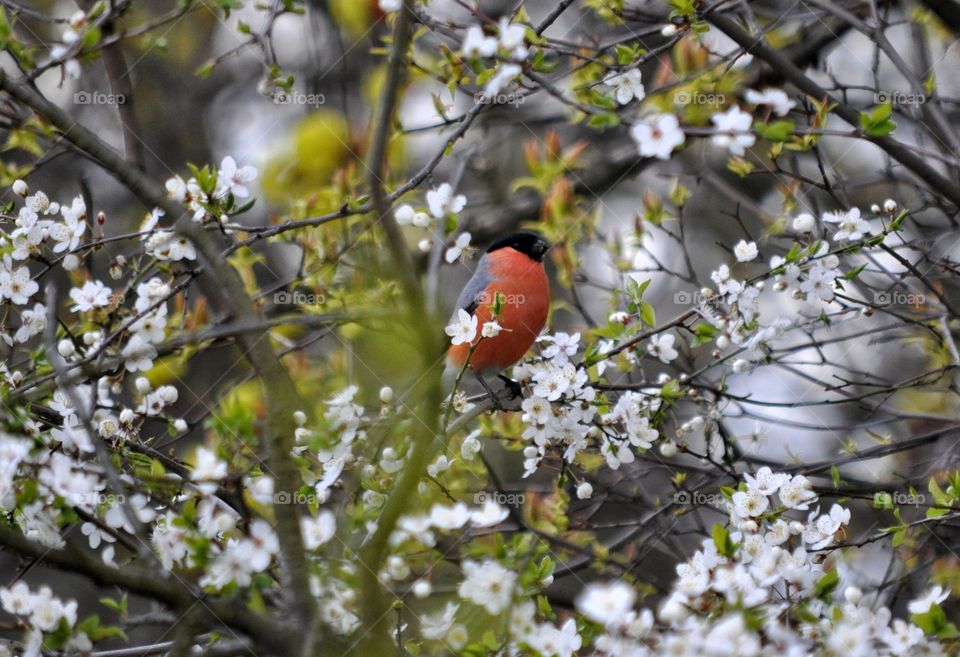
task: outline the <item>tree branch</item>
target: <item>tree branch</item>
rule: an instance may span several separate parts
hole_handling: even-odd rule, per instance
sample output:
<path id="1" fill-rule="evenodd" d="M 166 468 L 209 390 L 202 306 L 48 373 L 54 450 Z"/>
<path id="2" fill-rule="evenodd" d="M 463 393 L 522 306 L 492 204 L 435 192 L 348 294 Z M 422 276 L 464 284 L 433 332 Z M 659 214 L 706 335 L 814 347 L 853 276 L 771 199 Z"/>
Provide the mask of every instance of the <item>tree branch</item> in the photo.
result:
<path id="1" fill-rule="evenodd" d="M 216 311 L 239 322 L 253 324 L 260 320 L 237 272 L 225 259 L 215 237 L 194 221 L 185 208 L 168 198 L 163 188 L 127 162 L 103 141 L 33 89 L 12 80 L 0 70 L 0 88 L 44 118 L 61 131 L 66 139 L 89 154 L 143 202 L 148 207 L 159 207 L 170 217 L 175 219 L 174 230 L 193 241 L 203 259 L 207 275 L 198 279 L 202 290 Z M 298 469 L 291 456 L 296 425 L 293 419 L 294 410 L 306 410 L 288 372 L 272 348 L 267 331 L 252 331 L 237 336 L 244 355 L 260 378 L 266 405 L 266 436 L 271 473 L 276 481 L 277 491 L 291 493 L 299 478 Z M 316 603 L 309 589 L 309 568 L 299 527 L 299 504 L 274 506 L 287 587 L 292 593 L 298 619 L 306 626 L 316 617 Z"/>

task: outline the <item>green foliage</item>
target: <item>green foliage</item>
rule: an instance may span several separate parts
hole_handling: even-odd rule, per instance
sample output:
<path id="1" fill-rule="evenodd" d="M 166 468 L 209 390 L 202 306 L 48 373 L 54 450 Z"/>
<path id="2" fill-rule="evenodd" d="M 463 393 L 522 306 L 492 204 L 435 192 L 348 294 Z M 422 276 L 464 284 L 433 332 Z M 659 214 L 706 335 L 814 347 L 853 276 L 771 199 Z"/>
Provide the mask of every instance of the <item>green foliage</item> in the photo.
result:
<path id="1" fill-rule="evenodd" d="M 864 133 L 870 136 L 877 137 L 887 136 L 895 130 L 896 125 L 891 118 L 893 108 L 891 103 L 885 103 L 876 106 L 871 112 L 861 112 L 859 118 L 860 126 Z"/>

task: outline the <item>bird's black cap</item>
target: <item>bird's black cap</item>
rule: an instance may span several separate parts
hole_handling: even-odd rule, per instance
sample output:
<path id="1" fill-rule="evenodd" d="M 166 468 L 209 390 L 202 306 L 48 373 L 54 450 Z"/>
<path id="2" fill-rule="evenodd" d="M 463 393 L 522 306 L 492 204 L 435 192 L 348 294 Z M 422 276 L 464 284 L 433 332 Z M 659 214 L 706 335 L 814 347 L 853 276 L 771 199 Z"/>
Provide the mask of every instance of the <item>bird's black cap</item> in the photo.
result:
<path id="1" fill-rule="evenodd" d="M 508 247 L 525 254 L 535 261 L 540 262 L 551 246 L 545 240 L 535 233 L 529 232 L 518 232 L 500 240 L 494 243 L 487 249 L 486 253 L 491 253 L 497 250 Z"/>

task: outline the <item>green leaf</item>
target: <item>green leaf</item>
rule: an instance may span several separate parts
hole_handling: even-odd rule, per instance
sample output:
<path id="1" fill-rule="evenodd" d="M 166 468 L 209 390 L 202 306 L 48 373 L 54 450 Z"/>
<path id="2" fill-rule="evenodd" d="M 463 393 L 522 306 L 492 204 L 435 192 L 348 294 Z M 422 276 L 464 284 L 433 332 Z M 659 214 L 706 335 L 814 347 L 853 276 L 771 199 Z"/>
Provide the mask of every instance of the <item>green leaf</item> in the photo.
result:
<path id="1" fill-rule="evenodd" d="M 216 60 L 212 58 L 207 60 L 202 64 L 195 69 L 195 75 L 201 78 L 205 78 L 209 77 L 212 73 L 216 65 Z"/>
<path id="2" fill-rule="evenodd" d="M 694 327 L 694 338 L 691 345 L 695 347 L 712 341 L 718 332 L 719 329 L 711 324 L 704 322 L 702 322 Z"/>
<path id="3" fill-rule="evenodd" d="M 648 279 L 641 282 L 636 281 L 633 277 L 628 279 L 626 292 L 633 301 L 637 302 L 641 301 L 644 293 L 651 283 L 652 279 Z"/>
<path id="4" fill-rule="evenodd" d="M 713 526 L 712 535 L 713 540 L 719 554 L 732 559 L 738 547 L 731 539 L 728 531 L 724 525 L 717 524 Z"/>
<path id="5" fill-rule="evenodd" d="M 791 120 L 781 120 L 766 124 L 759 122 L 754 125 L 754 130 L 762 137 L 770 141 L 777 142 L 784 142 L 789 140 L 793 135 L 795 127 L 795 122 Z"/>
<path id="6" fill-rule="evenodd" d="M 930 492 L 937 504 L 948 506 L 951 504 L 952 500 L 942 489 L 934 478 L 931 478 L 928 483 L 928 491 Z"/>
<path id="7" fill-rule="evenodd" d="M 587 125 L 590 127 L 602 129 L 615 127 L 620 124 L 620 119 L 615 113 L 605 113 L 601 114 L 593 114 L 587 121 Z"/>
<path id="8" fill-rule="evenodd" d="M 839 487 L 841 482 L 841 477 L 838 469 L 835 465 L 831 467 L 831 476 L 833 483 L 835 487 Z"/>
<path id="9" fill-rule="evenodd" d="M 866 266 L 866 262 L 852 269 L 845 273 L 842 277 L 845 280 L 852 280 L 856 279 Z"/>
<path id="10" fill-rule="evenodd" d="M 82 41 L 84 49 L 88 49 L 97 45 L 100 41 L 102 37 L 102 31 L 98 26 L 93 26 L 84 33 Z"/>
<path id="11" fill-rule="evenodd" d="M 922 614 L 911 614 L 910 618 L 912 622 L 922 629 L 926 634 L 933 635 L 946 639 L 956 638 L 958 634 L 957 628 L 953 623 L 949 622 L 942 608 L 937 604 L 932 604 L 929 610 Z"/>
<path id="12" fill-rule="evenodd" d="M 635 58 L 634 50 L 629 46 L 621 44 L 617 44 L 616 47 L 617 60 L 618 64 L 623 65 L 629 64 L 633 62 Z"/>
<path id="13" fill-rule="evenodd" d="M 816 582 L 814 592 L 815 597 L 825 600 L 829 597 L 839 584 L 839 571 L 835 568 L 826 573 Z"/>
<path id="14" fill-rule="evenodd" d="M 98 600 L 104 606 L 122 615 L 125 615 L 127 611 L 128 599 L 125 593 L 120 600 L 118 600 L 108 597 L 103 597 Z"/>
<path id="15" fill-rule="evenodd" d="M 643 323 L 650 326 L 655 326 L 656 323 L 655 312 L 653 305 L 643 300 L 640 304 L 640 318 Z"/>
<path id="16" fill-rule="evenodd" d="M 905 528 L 901 527 L 902 528 L 897 528 L 892 531 L 892 547 L 896 548 L 903 544 L 906 537 L 906 532 Z"/>
<path id="17" fill-rule="evenodd" d="M 893 500 L 892 496 L 889 492 L 879 491 L 874 494 L 873 507 L 879 509 L 893 509 Z"/>
<path id="18" fill-rule="evenodd" d="M 537 48 L 531 61 L 532 68 L 537 72 L 547 73 L 551 73 L 558 67 L 560 63 L 558 59 L 552 59 L 548 60 L 546 57 L 545 51 Z"/>
<path id="19" fill-rule="evenodd" d="M 660 394 L 661 398 L 669 401 L 683 398 L 684 394 L 679 385 L 678 379 L 670 379 L 661 387 Z"/>
<path id="20" fill-rule="evenodd" d="M 861 112 L 859 116 L 859 120 L 861 128 L 867 135 L 877 137 L 885 136 L 893 132 L 897 125 L 891 120 L 892 110 L 892 104 L 888 103 L 884 103 L 875 107 L 870 113 Z"/>
<path id="21" fill-rule="evenodd" d="M 682 184 L 678 178 L 674 182 L 669 192 L 668 196 L 670 200 L 675 206 L 680 207 L 684 205 L 691 194 L 690 190 L 686 186 Z"/>
<path id="22" fill-rule="evenodd" d="M 890 231 L 894 232 L 899 231 L 902 225 L 904 220 L 909 212 L 907 209 L 902 209 L 899 213 L 893 220 L 890 225 Z"/>

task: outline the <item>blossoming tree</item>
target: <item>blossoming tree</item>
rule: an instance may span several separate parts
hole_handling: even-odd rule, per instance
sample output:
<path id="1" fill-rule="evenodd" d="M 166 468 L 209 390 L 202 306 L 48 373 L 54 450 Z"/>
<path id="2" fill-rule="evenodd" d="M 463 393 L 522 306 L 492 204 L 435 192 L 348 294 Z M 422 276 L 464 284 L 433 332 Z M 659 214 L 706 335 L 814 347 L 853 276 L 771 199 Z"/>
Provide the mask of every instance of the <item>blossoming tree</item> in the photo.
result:
<path id="1" fill-rule="evenodd" d="M 951 2 L 702 1 L 338 2 L 196 0 L 140 5 L 129 0 L 54 2 L 45 11 L 18 0 L 2 0 L 0 90 L 5 150 L 0 230 L 3 363 L 0 424 L 0 655 L 580 655 L 841 656 L 954 654 L 960 472 L 956 469 L 960 167 L 955 48 L 960 16 Z M 519 227 L 536 230 L 553 244 L 547 257 L 554 291 L 549 327 L 499 391 L 473 391 L 467 377 L 441 381 L 444 349 L 498 337 L 503 294 L 487 300 L 493 321 L 448 306 L 480 246 Z M 211 133 L 231 136 L 198 151 L 195 118 L 209 111 Z"/>

